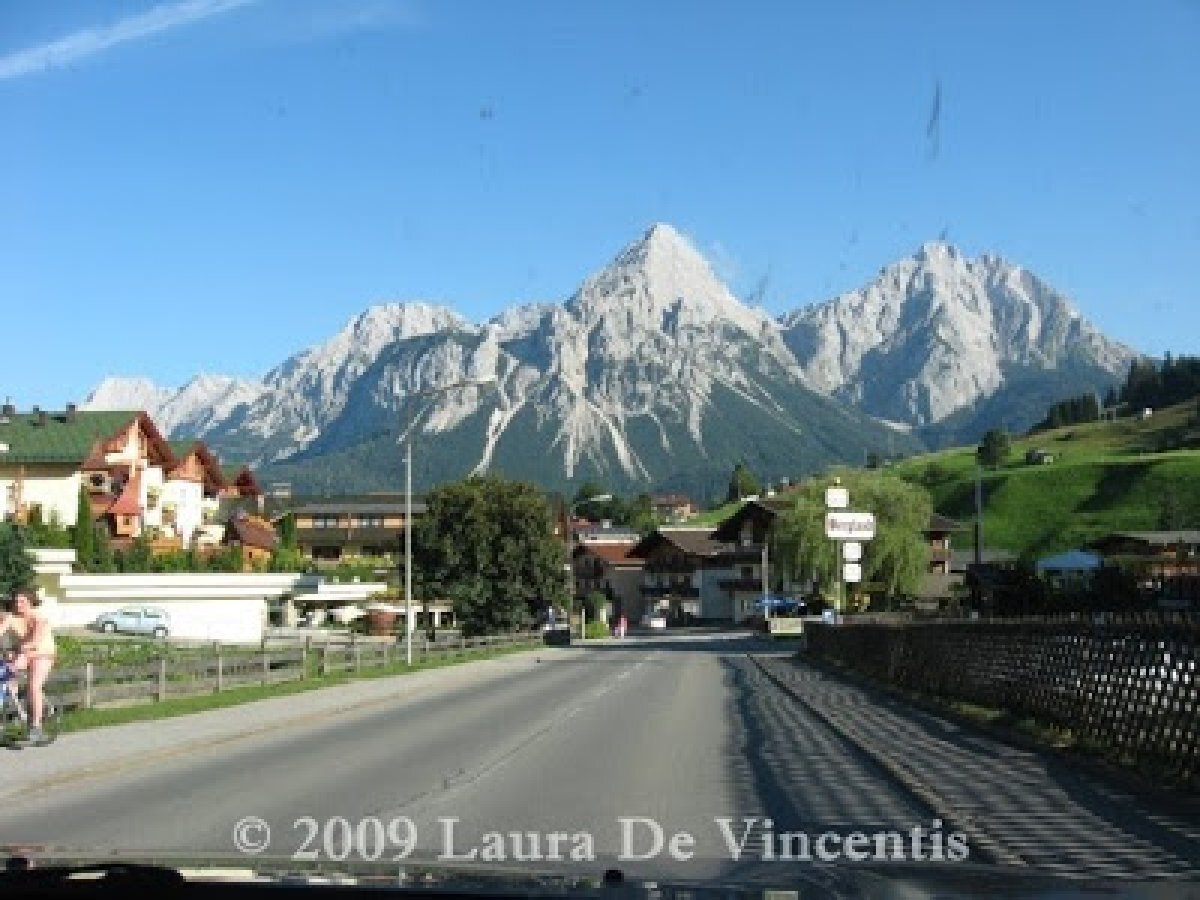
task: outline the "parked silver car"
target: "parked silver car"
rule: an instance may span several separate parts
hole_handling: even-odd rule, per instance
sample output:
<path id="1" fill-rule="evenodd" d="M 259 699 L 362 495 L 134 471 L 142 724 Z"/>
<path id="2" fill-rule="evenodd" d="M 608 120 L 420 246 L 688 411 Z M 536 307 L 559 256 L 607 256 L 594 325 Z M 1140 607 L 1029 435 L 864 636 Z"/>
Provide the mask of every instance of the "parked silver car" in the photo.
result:
<path id="1" fill-rule="evenodd" d="M 102 614 L 93 622 L 93 627 L 102 632 L 148 635 L 158 638 L 166 638 L 170 632 L 170 622 L 168 613 L 163 608 L 153 607 L 125 607 L 115 611 Z"/>

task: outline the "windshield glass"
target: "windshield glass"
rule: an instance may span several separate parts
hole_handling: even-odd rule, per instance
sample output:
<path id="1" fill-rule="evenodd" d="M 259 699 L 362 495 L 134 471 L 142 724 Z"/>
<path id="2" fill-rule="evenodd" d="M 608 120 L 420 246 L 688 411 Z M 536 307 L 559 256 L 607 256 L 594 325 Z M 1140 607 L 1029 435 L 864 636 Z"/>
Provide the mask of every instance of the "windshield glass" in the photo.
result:
<path id="1" fill-rule="evenodd" d="M 1013 877 L 1124 880 L 1200 878 L 1200 310 L 1190 269 L 1200 253 L 1199 7 L 1193 3 L 846 4 L 432 0 L 90 0 L 69 5 L 8 1 L 0 12 L 0 270 L 5 340 L 0 418 L 0 690 L 4 711 L 0 835 L 16 852 L 49 859 L 183 859 L 236 867 L 445 867 L 774 886 L 935 879 L 952 891 Z"/>

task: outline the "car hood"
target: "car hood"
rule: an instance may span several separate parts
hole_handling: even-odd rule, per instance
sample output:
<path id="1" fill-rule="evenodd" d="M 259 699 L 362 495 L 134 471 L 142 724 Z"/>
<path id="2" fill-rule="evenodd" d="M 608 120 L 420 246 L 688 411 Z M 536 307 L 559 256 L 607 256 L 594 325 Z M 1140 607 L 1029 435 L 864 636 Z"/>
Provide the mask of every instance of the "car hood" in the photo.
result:
<path id="1" fill-rule="evenodd" d="M 12 846 L 0 848 L 8 863 L 0 876 L 0 888 L 32 879 L 57 879 L 133 870 L 199 882 L 267 883 L 316 886 L 333 884 L 376 891 L 384 887 L 401 893 L 452 892 L 489 896 L 552 896 L 621 898 L 716 897 L 778 898 L 782 895 L 807 898 L 900 897 L 916 900 L 963 897 L 1106 898 L 1178 898 L 1182 886 L 1200 890 L 1200 880 L 1108 881 L 1070 878 L 1030 868 L 969 863 L 764 864 L 747 868 L 729 877 L 701 882 L 678 879 L 652 880 L 642 877 L 625 877 L 619 870 L 573 866 L 558 869 L 520 868 L 480 864 L 451 865 L 408 860 L 397 863 L 335 862 L 307 863 L 290 859 L 213 854 L 149 854 L 142 852 L 74 852 L 48 847 Z"/>

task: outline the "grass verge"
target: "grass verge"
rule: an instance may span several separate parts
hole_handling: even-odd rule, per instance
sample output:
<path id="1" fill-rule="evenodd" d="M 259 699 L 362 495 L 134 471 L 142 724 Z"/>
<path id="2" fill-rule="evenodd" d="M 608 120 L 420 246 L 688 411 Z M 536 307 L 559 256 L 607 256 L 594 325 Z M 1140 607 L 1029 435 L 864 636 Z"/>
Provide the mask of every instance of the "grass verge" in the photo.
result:
<path id="1" fill-rule="evenodd" d="M 64 733 L 112 725 L 155 720 L 233 706 L 258 700 L 292 695 L 360 680 L 394 676 L 503 656 L 540 648 L 540 642 L 522 646 L 470 650 L 454 656 L 440 656 L 415 663 L 410 667 L 401 662 L 389 665 L 362 669 L 358 672 L 333 672 L 322 676 L 316 674 L 313 659 L 313 670 L 306 679 L 269 684 L 234 687 L 224 691 L 171 698 L 158 702 L 148 702 L 125 707 L 78 710 L 64 716 L 62 727 Z"/>

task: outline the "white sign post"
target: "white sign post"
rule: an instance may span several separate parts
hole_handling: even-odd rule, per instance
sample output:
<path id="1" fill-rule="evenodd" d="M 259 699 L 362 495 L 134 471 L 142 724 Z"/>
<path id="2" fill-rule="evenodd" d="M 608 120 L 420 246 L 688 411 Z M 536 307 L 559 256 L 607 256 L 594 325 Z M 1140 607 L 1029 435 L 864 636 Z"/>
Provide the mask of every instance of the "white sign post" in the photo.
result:
<path id="1" fill-rule="evenodd" d="M 849 499 L 848 490 L 840 485 L 840 481 L 835 481 L 835 485 L 826 489 L 825 496 L 826 507 L 825 528 L 826 536 L 834 541 L 837 552 L 837 571 L 840 576 L 837 581 L 836 612 L 841 613 L 843 605 L 844 584 L 860 583 L 862 579 L 862 542 L 874 539 L 876 522 L 873 513 L 848 511 Z"/>

